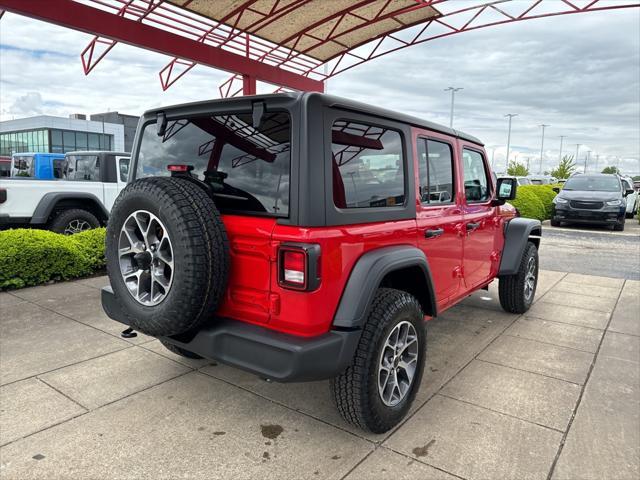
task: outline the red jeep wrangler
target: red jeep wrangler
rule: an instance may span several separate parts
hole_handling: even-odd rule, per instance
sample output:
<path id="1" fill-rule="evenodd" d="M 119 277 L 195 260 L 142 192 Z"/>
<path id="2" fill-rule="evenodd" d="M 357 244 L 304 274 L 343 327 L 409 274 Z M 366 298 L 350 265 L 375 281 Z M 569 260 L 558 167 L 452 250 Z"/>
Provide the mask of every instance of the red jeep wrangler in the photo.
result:
<path id="1" fill-rule="evenodd" d="M 102 306 L 110 317 L 158 339 L 171 351 L 189 357 L 214 359 L 280 382 L 330 379 L 335 403 L 346 421 L 370 431 L 382 433 L 397 424 L 407 412 L 421 383 L 426 354 L 426 322 L 498 277 L 501 304 L 508 312 L 523 313 L 531 306 L 536 287 L 541 226 L 538 221 L 515 217 L 515 210 L 504 202 L 515 197 L 515 179 L 493 180 L 481 142 L 469 135 L 419 119 L 327 95 L 308 93 L 256 96 L 188 104 L 149 111 L 141 118 L 133 151 L 130 182 L 115 202 L 107 228 L 107 263 L 111 286 L 102 290 Z"/>

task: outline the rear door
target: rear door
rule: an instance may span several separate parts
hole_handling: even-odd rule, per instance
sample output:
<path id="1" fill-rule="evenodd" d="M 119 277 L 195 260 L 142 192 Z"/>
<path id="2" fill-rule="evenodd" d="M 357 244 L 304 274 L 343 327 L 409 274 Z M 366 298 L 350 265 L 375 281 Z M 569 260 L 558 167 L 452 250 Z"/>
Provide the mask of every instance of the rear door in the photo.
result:
<path id="1" fill-rule="evenodd" d="M 461 140 L 460 147 L 464 186 L 464 259 L 464 276 L 466 289 L 473 289 L 487 282 L 491 277 L 497 263 L 499 255 L 495 242 L 500 224 L 496 211 L 496 207 L 492 206 L 494 186 L 484 151 L 479 147 Z"/>
<path id="2" fill-rule="evenodd" d="M 455 154 L 455 142 L 445 136 L 428 131 L 414 130 L 414 156 L 416 160 L 417 210 L 416 215 L 419 248 L 423 250 L 428 260 L 435 285 L 436 297 L 439 307 L 445 305 L 449 299 L 458 295 L 461 285 L 463 244 L 463 216 L 460 193 L 456 180 L 459 176 Z"/>

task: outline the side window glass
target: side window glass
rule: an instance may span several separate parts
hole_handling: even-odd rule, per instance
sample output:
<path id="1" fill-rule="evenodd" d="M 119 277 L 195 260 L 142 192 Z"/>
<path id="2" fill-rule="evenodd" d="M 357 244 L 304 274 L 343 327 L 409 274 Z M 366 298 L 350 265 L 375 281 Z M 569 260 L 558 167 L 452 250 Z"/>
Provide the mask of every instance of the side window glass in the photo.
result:
<path id="1" fill-rule="evenodd" d="M 64 176 L 66 169 L 66 160 L 64 159 L 54 159 L 53 162 L 53 168 L 54 178 L 59 179 L 65 178 L 64 177 Z"/>
<path id="2" fill-rule="evenodd" d="M 76 156 L 67 156 L 67 161 L 68 161 L 66 173 L 66 178 L 70 180 L 81 181 L 100 181 L 100 161 L 98 157 L 94 155 L 80 155 Z"/>
<path id="3" fill-rule="evenodd" d="M 478 152 L 471 150 L 463 149 L 463 156 L 464 183 L 466 202 L 483 202 L 488 200 L 490 196 L 489 182 L 482 155 Z"/>
<path id="4" fill-rule="evenodd" d="M 633 189 L 632 188 L 628 181 L 623 179 L 622 182 L 624 191 L 625 190 Z"/>
<path id="5" fill-rule="evenodd" d="M 118 164 L 120 180 L 122 182 L 127 182 L 128 178 L 130 159 L 128 158 L 120 158 Z"/>
<path id="6" fill-rule="evenodd" d="M 353 208 L 390 207 L 403 205 L 405 200 L 404 181 L 405 172 L 402 151 L 402 140 L 399 132 L 386 128 L 344 120 L 339 120 L 334 123 L 332 130 L 332 168 L 334 205 L 339 208 Z"/>
<path id="7" fill-rule="evenodd" d="M 453 159 L 452 150 L 449 144 L 443 142 L 432 140 L 420 140 L 418 146 L 420 181 L 420 195 L 422 203 L 437 204 L 450 203 L 454 201 Z"/>

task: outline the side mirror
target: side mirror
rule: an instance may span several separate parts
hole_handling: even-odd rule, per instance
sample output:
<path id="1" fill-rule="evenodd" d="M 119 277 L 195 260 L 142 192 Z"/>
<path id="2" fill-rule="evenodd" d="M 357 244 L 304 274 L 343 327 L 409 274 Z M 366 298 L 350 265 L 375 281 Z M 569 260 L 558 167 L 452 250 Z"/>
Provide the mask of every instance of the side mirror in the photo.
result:
<path id="1" fill-rule="evenodd" d="M 632 195 L 635 191 L 632 189 L 626 189 L 625 192 L 625 196 Z"/>
<path id="2" fill-rule="evenodd" d="M 560 187 L 553 187 L 552 190 L 556 193 L 560 193 Z"/>
<path id="3" fill-rule="evenodd" d="M 516 198 L 517 184 L 517 180 L 514 178 L 499 178 L 497 182 L 497 192 L 496 199 L 502 204 L 507 201 L 512 200 Z"/>

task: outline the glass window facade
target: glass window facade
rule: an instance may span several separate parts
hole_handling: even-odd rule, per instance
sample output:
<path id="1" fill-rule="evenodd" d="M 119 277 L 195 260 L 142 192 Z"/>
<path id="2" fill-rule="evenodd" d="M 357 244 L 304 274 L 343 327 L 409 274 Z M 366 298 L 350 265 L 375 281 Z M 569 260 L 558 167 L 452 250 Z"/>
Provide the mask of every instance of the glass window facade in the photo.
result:
<path id="1" fill-rule="evenodd" d="M 31 152 L 50 153 L 65 153 L 73 151 L 100 150 L 114 150 L 114 135 L 55 129 L 38 129 L 26 131 L 0 133 L 0 156 L 10 156 L 15 153 Z"/>

